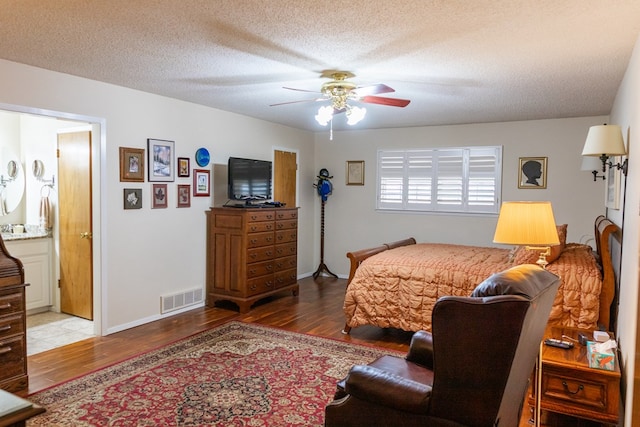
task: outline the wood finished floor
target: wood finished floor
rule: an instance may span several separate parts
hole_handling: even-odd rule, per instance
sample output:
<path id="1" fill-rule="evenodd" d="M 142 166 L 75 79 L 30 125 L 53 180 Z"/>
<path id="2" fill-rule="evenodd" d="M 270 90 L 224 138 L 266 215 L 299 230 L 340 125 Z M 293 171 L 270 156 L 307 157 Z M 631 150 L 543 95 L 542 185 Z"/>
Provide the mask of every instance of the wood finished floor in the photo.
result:
<path id="1" fill-rule="evenodd" d="M 407 351 L 412 334 L 407 332 L 366 326 L 354 328 L 349 336 L 341 333 L 344 323 L 342 307 L 346 285 L 346 280 L 321 277 L 314 281 L 311 277 L 300 280 L 300 294 L 296 298 L 286 294 L 266 299 L 256 304 L 249 313 L 240 314 L 232 303 L 229 307 L 201 308 L 103 337 L 96 337 L 28 357 L 29 394 L 121 361 L 231 320 L 248 322 L 355 343 Z M 566 423 L 554 421 L 553 427 L 576 426 L 576 419 Z M 519 427 L 530 426 L 524 417 Z"/>

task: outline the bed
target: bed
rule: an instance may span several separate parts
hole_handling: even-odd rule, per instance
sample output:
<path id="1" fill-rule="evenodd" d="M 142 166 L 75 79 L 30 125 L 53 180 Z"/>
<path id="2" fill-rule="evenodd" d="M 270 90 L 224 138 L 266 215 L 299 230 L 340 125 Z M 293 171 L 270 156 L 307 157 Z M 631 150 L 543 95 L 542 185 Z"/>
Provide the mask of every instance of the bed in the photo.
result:
<path id="1" fill-rule="evenodd" d="M 528 251 L 523 247 L 514 250 L 491 247 L 468 246 L 439 243 L 417 243 L 413 237 L 375 247 L 347 253 L 351 264 L 344 304 L 346 322 L 343 333 L 348 334 L 354 326 L 371 325 L 383 328 L 395 328 L 407 331 L 431 330 L 431 316 L 432 308 L 438 298 L 448 295 L 468 296 L 478 284 L 492 274 L 522 263 L 534 263 L 539 252 Z M 566 243 L 566 225 L 557 226 L 561 244 L 555 247 L 547 269 L 561 277 L 561 283 L 548 324 L 589 329 L 601 328 L 607 330 L 611 327 L 611 309 L 616 293 L 616 285 L 610 250 L 610 236 L 620 240 L 620 229 L 604 216 L 599 216 L 594 223 L 596 252 L 591 246 L 577 243 Z"/>

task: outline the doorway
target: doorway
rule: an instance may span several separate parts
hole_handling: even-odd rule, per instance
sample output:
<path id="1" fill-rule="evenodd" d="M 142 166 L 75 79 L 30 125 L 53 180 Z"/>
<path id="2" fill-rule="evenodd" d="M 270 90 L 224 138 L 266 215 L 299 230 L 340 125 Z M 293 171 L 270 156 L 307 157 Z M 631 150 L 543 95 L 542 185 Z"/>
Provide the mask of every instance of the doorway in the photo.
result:
<path id="1" fill-rule="evenodd" d="M 297 207 L 297 152 L 277 149 L 274 149 L 274 166 L 273 168 L 274 182 L 273 200 L 278 202 L 285 203 L 287 207 Z"/>
<path id="2" fill-rule="evenodd" d="M 52 195 L 58 196 L 59 179 L 56 156 L 57 149 L 56 144 L 58 132 L 89 131 L 91 136 L 90 157 L 87 163 L 91 170 L 90 191 L 91 211 L 90 215 L 92 239 L 90 239 L 90 259 L 93 266 L 91 273 L 91 311 L 93 335 L 101 336 L 105 328 L 103 315 L 106 311 L 102 299 L 102 278 L 101 261 L 102 255 L 101 222 L 100 215 L 102 203 L 101 184 L 101 154 L 106 146 L 106 119 L 61 112 L 0 103 L 0 110 L 12 113 L 18 113 L 21 117 L 40 120 L 49 123 L 46 127 L 48 133 L 42 148 L 32 147 L 25 151 L 24 161 L 28 173 L 31 169 L 31 162 L 33 157 L 41 158 L 44 154 L 42 150 L 53 153 L 53 157 L 48 164 L 47 179 L 51 179 L 51 174 L 55 172 L 55 187 L 52 191 Z M 60 276 L 59 253 L 59 204 L 56 199 L 56 204 L 52 208 L 54 220 L 53 235 L 52 276 L 56 285 Z M 51 310 L 60 311 L 60 298 L 58 286 L 54 286 L 52 290 L 53 302 Z M 35 193 L 35 198 L 40 199 L 40 183 L 36 182 Z M 29 221 L 37 221 L 37 200 L 35 217 Z"/>

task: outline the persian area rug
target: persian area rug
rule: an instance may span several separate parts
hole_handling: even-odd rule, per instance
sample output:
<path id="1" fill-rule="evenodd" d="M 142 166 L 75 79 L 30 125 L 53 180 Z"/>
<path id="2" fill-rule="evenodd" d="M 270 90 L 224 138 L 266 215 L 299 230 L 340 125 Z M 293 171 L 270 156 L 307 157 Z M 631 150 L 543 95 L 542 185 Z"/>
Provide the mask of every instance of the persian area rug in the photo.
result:
<path id="1" fill-rule="evenodd" d="M 29 396 L 30 400 L 46 408 L 46 412 L 27 421 L 30 426 L 322 426 L 324 421 L 324 406 L 333 399 L 337 381 L 344 377 L 353 364 L 365 364 L 384 354 L 394 354 L 392 350 L 369 347 L 239 322 L 231 322 L 218 327 Z"/>

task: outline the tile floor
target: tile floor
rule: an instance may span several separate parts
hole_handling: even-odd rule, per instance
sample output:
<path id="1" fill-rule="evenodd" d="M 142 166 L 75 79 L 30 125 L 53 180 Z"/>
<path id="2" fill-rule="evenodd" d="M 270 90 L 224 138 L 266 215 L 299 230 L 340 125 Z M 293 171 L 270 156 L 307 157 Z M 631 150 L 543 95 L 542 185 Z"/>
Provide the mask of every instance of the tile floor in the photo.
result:
<path id="1" fill-rule="evenodd" d="M 95 336 L 93 322 L 85 319 L 61 313 L 51 312 L 46 312 L 27 316 L 27 355 L 31 355 L 62 346 Z"/>

